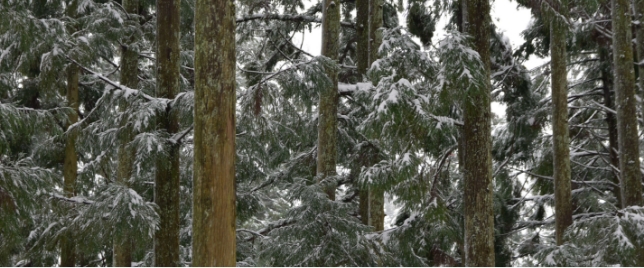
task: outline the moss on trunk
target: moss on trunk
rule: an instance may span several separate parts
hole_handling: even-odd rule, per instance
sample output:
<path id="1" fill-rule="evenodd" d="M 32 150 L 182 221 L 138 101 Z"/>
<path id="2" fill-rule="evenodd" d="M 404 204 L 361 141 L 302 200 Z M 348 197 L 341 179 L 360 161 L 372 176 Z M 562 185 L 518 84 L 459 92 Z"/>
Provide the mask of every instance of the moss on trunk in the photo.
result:
<path id="1" fill-rule="evenodd" d="M 233 1 L 225 0 L 197 0 L 195 7 L 195 105 L 193 203 L 193 243 L 192 248 L 193 266 L 236 266 L 235 220 L 235 172 L 234 168 L 235 158 L 235 105 L 236 101 L 235 82 L 235 10 Z"/>

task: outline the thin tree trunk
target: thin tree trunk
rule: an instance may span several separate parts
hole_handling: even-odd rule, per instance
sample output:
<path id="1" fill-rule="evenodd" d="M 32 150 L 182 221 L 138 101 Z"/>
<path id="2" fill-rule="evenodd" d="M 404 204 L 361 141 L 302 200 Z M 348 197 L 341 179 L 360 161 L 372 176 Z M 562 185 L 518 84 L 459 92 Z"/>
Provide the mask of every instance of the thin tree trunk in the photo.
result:
<path id="1" fill-rule="evenodd" d="M 118 151 L 118 158 L 117 181 L 122 184 L 129 185 L 132 172 L 133 151 L 128 145 L 132 140 L 132 134 L 126 122 L 121 122 L 121 127 L 123 128 Z M 121 47 L 121 62 L 120 83 L 131 88 L 138 88 L 138 53 L 128 47 L 135 42 L 135 37 L 133 36 L 126 40 L 127 43 Z M 131 235 L 126 227 L 118 227 L 123 229 L 118 230 L 114 238 L 113 257 L 113 265 L 119 267 L 127 267 L 131 266 L 133 249 L 132 244 Z M 132 14 L 138 14 L 138 0 L 123 0 L 122 5 L 126 12 Z M 121 101 L 119 105 L 121 112 L 125 112 L 128 105 L 127 101 Z"/>
<path id="2" fill-rule="evenodd" d="M 631 30 L 630 5 L 630 0 L 612 0 L 613 53 L 616 99 L 618 133 L 619 153 L 622 189 L 623 206 L 642 206 L 642 197 L 641 174 L 639 162 L 639 148 L 637 116 L 635 93 L 635 81 L 633 64 L 633 54 L 631 42 L 632 38 Z"/>
<path id="3" fill-rule="evenodd" d="M 75 185 L 77 177 L 77 154 L 75 146 L 76 134 L 70 133 L 66 138 L 65 154 L 63 170 L 64 180 L 64 188 L 65 196 L 69 198 L 75 196 Z M 79 79 L 79 68 L 72 63 L 70 63 L 67 70 L 67 90 L 66 95 L 69 106 L 73 111 L 68 116 L 69 123 L 70 125 L 78 122 L 78 117 L 79 101 L 78 97 Z M 75 242 L 71 234 L 69 235 L 65 235 L 61 240 L 61 262 L 60 266 L 67 267 L 75 266 Z"/>
<path id="4" fill-rule="evenodd" d="M 601 76 L 604 98 L 604 106 L 609 108 L 615 110 L 613 94 L 612 62 L 610 59 L 610 54 L 607 47 L 600 47 L 599 52 Z M 619 168 L 618 145 L 618 135 L 616 118 L 614 113 L 606 112 L 606 121 L 608 129 L 610 163 L 614 168 Z M 617 207 L 622 207 L 621 187 L 614 187 L 612 191 L 617 200 Z M 615 171 L 613 171 L 614 175 L 610 177 L 611 181 L 616 185 L 620 185 L 619 176 Z"/>
<path id="5" fill-rule="evenodd" d="M 491 124 L 490 91 L 491 87 L 489 78 L 479 84 L 470 86 L 464 100 L 464 127 L 463 136 L 465 153 L 464 158 L 464 180 L 465 246 L 465 266 L 495 266 L 494 243 L 493 197 L 492 180 L 491 139 Z M 473 37 L 473 47 L 479 54 L 484 65 L 486 77 L 489 77 L 490 69 L 490 15 L 490 4 L 488 0 L 467 0 L 467 19 L 464 29 Z"/>
<path id="6" fill-rule="evenodd" d="M 636 15 L 635 17 L 638 22 L 635 26 L 636 27 L 637 53 L 638 83 L 640 91 L 642 95 L 642 99 L 644 99 L 644 0 L 634 0 L 634 8 Z M 642 110 L 642 118 L 644 118 L 644 107 Z"/>
<path id="7" fill-rule="evenodd" d="M 553 148 L 555 203 L 555 226 L 556 242 L 558 246 L 564 243 L 563 236 L 566 228 L 572 224 L 571 183 L 570 155 L 569 146 L 570 142 L 568 124 L 567 79 L 566 59 L 567 13 L 567 0 L 560 0 L 557 6 L 553 6 L 553 10 L 550 10 L 550 33 L 551 63 L 552 77 L 551 81 L 553 109 Z"/>
<path id="8" fill-rule="evenodd" d="M 155 202 L 159 208 L 158 212 L 160 217 L 159 228 L 155 234 L 154 241 L 154 266 L 180 266 L 179 259 L 179 234 L 180 230 L 179 219 L 179 145 L 168 142 L 166 146 L 168 153 L 168 159 L 158 159 L 156 166 L 154 197 Z M 157 0 L 157 91 L 158 97 L 174 99 L 179 92 L 180 70 L 180 49 L 179 45 L 180 27 L 180 0 Z M 178 113 L 172 109 L 167 109 L 165 113 L 160 116 L 160 128 L 166 131 L 171 136 L 179 131 Z"/>
<path id="9" fill-rule="evenodd" d="M 70 133 L 66 139 L 64 163 L 63 167 L 64 185 L 65 196 L 69 198 L 75 196 L 75 185 L 77 178 L 77 154 L 75 146 L 76 134 Z M 69 123 L 68 127 L 77 122 L 79 117 L 79 99 L 78 95 L 79 85 L 79 67 L 70 62 L 67 69 L 67 75 L 66 96 L 69 107 L 74 111 L 68 114 Z M 61 252 L 61 261 L 60 266 L 65 267 L 71 267 L 75 266 L 76 253 L 75 255 L 76 244 L 70 232 L 62 238 L 60 242 Z M 78 1 L 72 1 L 66 12 L 70 17 L 74 18 L 77 16 L 76 11 L 78 5 Z"/>
<path id="10" fill-rule="evenodd" d="M 321 90 L 319 98 L 318 134 L 317 161 L 317 175 L 319 182 L 329 177 L 336 176 L 337 140 L 337 109 L 339 97 L 338 88 L 338 73 L 336 68 L 327 68 L 326 73 L 333 84 L 329 87 L 325 88 Z M 337 62 L 338 58 L 340 22 L 340 2 L 337 0 L 324 0 L 323 4 L 324 10 L 323 14 L 322 37 L 322 55 L 327 57 Z M 335 185 L 331 184 L 325 186 L 325 191 L 331 200 L 335 200 Z"/>
<path id="11" fill-rule="evenodd" d="M 235 82 L 235 10 L 233 1 L 225 0 L 197 0 L 195 7 L 195 105 L 193 203 L 193 243 L 192 248 L 193 266 L 236 266 L 235 209 L 235 105 L 236 101 Z"/>
<path id="12" fill-rule="evenodd" d="M 366 75 L 366 71 L 378 57 L 377 50 L 382 40 L 382 35 L 380 29 L 383 23 L 382 8 L 382 0 L 357 0 L 356 5 L 357 13 L 356 17 L 357 21 L 356 30 L 358 35 L 357 46 L 358 73 L 363 76 Z M 359 191 L 359 212 L 361 216 L 361 220 L 363 224 L 373 226 L 377 232 L 384 230 L 384 192 L 379 190 L 369 189 Z M 371 165 L 377 162 L 377 155 L 372 156 L 376 157 L 367 163 Z"/>

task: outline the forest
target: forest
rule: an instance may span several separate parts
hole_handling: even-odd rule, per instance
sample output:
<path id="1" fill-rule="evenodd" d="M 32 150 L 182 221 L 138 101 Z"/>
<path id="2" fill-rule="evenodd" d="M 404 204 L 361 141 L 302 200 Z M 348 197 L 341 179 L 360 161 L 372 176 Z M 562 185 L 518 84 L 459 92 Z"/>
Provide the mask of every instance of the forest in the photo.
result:
<path id="1" fill-rule="evenodd" d="M 529 10 L 531 19 L 515 48 L 491 14 L 491 0 L 0 0 L 0 266 L 587 266 L 644 266 L 644 211 L 641 139 L 644 123 L 644 0 L 510 0 L 512 7 Z M 529 69 L 525 63 L 535 58 L 544 58 L 544 63 Z M 321 51 L 306 49 L 314 43 Z"/>

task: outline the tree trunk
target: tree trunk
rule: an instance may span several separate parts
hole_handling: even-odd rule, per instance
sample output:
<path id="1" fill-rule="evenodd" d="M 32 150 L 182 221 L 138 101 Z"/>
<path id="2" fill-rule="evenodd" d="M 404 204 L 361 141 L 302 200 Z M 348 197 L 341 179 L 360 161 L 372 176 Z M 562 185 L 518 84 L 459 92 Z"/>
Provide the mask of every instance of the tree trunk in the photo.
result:
<path id="1" fill-rule="evenodd" d="M 469 86 L 464 101 L 464 129 L 463 134 L 464 146 L 464 177 L 465 249 L 465 266 L 495 266 L 494 249 L 493 191 L 492 184 L 491 139 L 491 120 L 490 95 L 491 85 L 488 79 L 478 84 Z M 485 77 L 489 78 L 490 70 L 490 16 L 490 4 L 488 0 L 468 0 L 466 4 L 467 19 L 464 27 L 467 33 L 473 37 L 473 48 L 478 52 L 485 67 Z"/>
<path id="2" fill-rule="evenodd" d="M 197 0 L 195 8 L 195 104 L 193 206 L 193 243 L 192 248 L 193 266 L 236 266 L 235 198 L 235 106 L 236 102 L 235 81 L 236 58 L 235 53 L 235 11 L 233 1 L 223 0 Z"/>
<path id="3" fill-rule="evenodd" d="M 553 150 L 555 201 L 555 227 L 556 241 L 557 245 L 563 244 L 564 233 L 567 227 L 572 224 L 571 183 L 571 174 L 569 144 L 570 142 L 568 124 L 567 89 L 566 45 L 567 27 L 567 0 L 560 0 L 558 6 L 553 6 L 553 10 L 550 10 L 550 26 L 551 72 L 553 112 L 552 116 L 553 120 Z"/>
<path id="4" fill-rule="evenodd" d="M 357 0 L 356 4 L 357 14 L 356 16 L 357 22 L 356 30 L 358 35 L 357 46 L 358 73 L 364 76 L 367 70 L 378 57 L 377 50 L 382 41 L 382 35 L 380 29 L 383 23 L 382 8 L 382 0 Z M 361 216 L 361 220 L 363 224 L 373 226 L 377 232 L 384 230 L 384 191 L 370 189 L 359 191 L 359 212 Z M 367 164 L 371 165 L 376 162 L 377 155 L 373 155 L 374 159 Z"/>
<path id="5" fill-rule="evenodd" d="M 75 185 L 77 177 L 77 154 L 75 146 L 76 134 L 70 133 L 66 138 L 65 154 L 63 170 L 64 180 L 64 188 L 65 196 L 69 198 L 75 196 Z M 68 116 L 69 123 L 70 125 L 78 122 L 78 117 L 79 101 L 78 97 L 79 81 L 79 68 L 70 62 L 67 71 L 67 90 L 66 95 L 69 107 L 74 110 Z M 71 267 L 75 266 L 75 243 L 71 234 L 64 236 L 61 240 L 61 262 L 60 266 L 65 267 Z"/>
<path id="6" fill-rule="evenodd" d="M 135 42 L 135 35 L 126 39 L 124 44 L 121 48 L 121 62 L 120 83 L 125 86 L 132 88 L 138 88 L 138 53 L 128 47 Z M 132 140 L 132 133 L 124 120 L 121 124 L 123 133 L 121 136 L 118 152 L 117 182 L 128 185 L 132 174 L 133 151 L 128 145 Z M 114 244 L 113 265 L 119 267 L 127 267 L 131 266 L 133 249 L 132 246 L 131 235 L 126 227 L 118 227 L 123 228 L 115 233 Z M 138 0 L 123 0 L 122 5 L 126 12 L 132 14 L 138 14 Z M 128 103 L 124 100 L 119 104 L 121 112 L 126 112 Z"/>
<path id="7" fill-rule="evenodd" d="M 317 159 L 317 176 L 319 181 L 322 181 L 328 177 L 336 176 L 337 140 L 337 109 L 339 97 L 338 88 L 338 72 L 336 68 L 326 68 L 326 74 L 333 84 L 329 87 L 321 90 L 319 96 L 318 136 Z M 322 55 L 336 62 L 338 59 L 340 20 L 340 4 L 339 0 L 324 0 L 323 4 L 324 10 L 323 14 L 322 37 Z M 335 184 L 332 183 L 324 186 L 325 191 L 331 200 L 335 200 Z"/>
<path id="8" fill-rule="evenodd" d="M 179 219 L 179 144 L 168 142 L 165 146 L 168 151 L 168 159 L 157 159 L 155 179 L 154 200 L 159 208 L 158 212 L 160 218 L 159 227 L 154 238 L 154 266 L 180 266 L 179 259 L 179 234 L 180 230 Z M 179 46 L 180 26 L 180 0 L 157 0 L 157 91 L 158 97 L 174 99 L 180 90 L 180 50 Z M 174 109 L 167 109 L 165 113 L 160 116 L 160 128 L 165 131 L 171 136 L 177 133 L 179 128 L 178 115 Z"/>
<path id="9" fill-rule="evenodd" d="M 641 174 L 639 162 L 639 148 L 637 116 L 635 93 L 635 81 L 633 63 L 633 54 L 631 42 L 632 38 L 631 29 L 631 19 L 629 15 L 630 0 L 612 0 L 613 52 L 616 99 L 618 134 L 620 169 L 622 188 L 623 207 L 642 205 L 642 197 Z"/>
<path id="10" fill-rule="evenodd" d="M 75 146 L 76 134 L 70 133 L 66 139 L 64 163 L 63 167 L 64 185 L 64 192 L 66 197 L 70 198 L 75 196 L 75 185 L 77 178 L 77 154 Z M 79 117 L 79 98 L 78 94 L 79 88 L 79 67 L 70 62 L 67 69 L 67 75 L 66 96 L 69 107 L 74 110 L 68 114 L 69 123 L 68 127 L 77 122 Z M 70 231 L 68 234 L 64 235 L 60 241 L 61 253 L 61 261 L 60 266 L 65 267 L 71 267 L 75 266 L 76 253 L 75 255 L 76 244 Z M 76 11 L 78 5 L 78 1 L 72 1 L 66 12 L 70 17 L 74 18 L 77 16 Z"/>
<path id="11" fill-rule="evenodd" d="M 615 108 L 613 96 L 612 62 L 610 59 L 610 54 L 608 50 L 609 46 L 599 47 L 599 56 L 601 68 L 601 76 L 604 98 L 604 106 L 614 110 Z M 617 169 L 619 168 L 618 147 L 617 121 L 614 113 L 606 112 L 606 121 L 608 129 L 610 165 Z M 619 187 L 620 183 L 618 173 L 613 170 L 614 175 L 610 177 L 611 181 L 619 186 L 613 188 L 612 191 L 617 200 L 617 207 L 622 207 L 621 187 Z"/>

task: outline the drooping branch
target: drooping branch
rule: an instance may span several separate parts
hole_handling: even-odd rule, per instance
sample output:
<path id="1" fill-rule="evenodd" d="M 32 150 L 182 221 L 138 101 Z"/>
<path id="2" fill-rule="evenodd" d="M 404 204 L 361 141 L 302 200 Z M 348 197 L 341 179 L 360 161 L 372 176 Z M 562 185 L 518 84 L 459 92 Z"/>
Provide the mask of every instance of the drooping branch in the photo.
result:
<path id="1" fill-rule="evenodd" d="M 294 14 L 252 14 L 250 15 L 246 15 L 236 18 L 236 23 L 242 23 L 257 20 L 276 20 L 283 21 L 300 22 L 311 23 L 309 22 L 321 23 L 322 19 L 315 16 L 308 15 Z M 355 24 L 348 22 L 341 22 L 341 27 L 355 28 Z"/>

